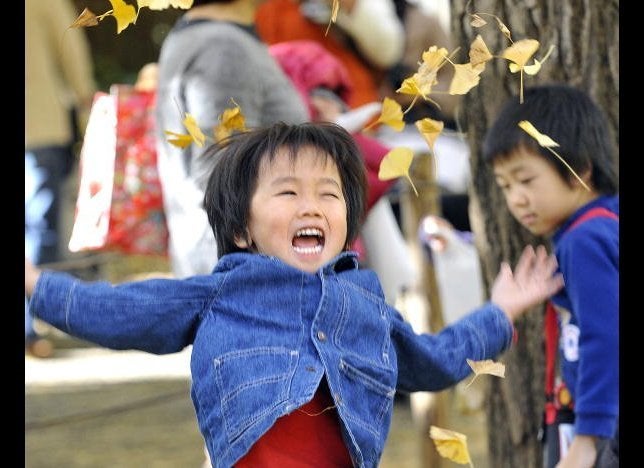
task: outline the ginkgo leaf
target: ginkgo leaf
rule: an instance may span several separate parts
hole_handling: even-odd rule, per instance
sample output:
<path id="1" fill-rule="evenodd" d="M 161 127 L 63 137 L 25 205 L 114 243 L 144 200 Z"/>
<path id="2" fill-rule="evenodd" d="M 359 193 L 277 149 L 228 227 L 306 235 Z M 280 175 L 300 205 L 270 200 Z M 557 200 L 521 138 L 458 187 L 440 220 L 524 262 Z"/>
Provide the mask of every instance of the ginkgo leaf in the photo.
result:
<path id="1" fill-rule="evenodd" d="M 399 103 L 393 99 L 386 97 L 383 100 L 381 113 L 377 121 L 389 126 L 396 131 L 401 131 L 405 126 L 402 109 Z"/>
<path id="2" fill-rule="evenodd" d="M 422 53 L 422 60 L 416 73 L 410 77 L 404 80 L 397 92 L 404 94 L 421 95 L 424 99 L 428 99 L 428 95 L 432 92 L 432 87 L 438 83 L 437 74 L 439 70 L 447 61 L 448 54 L 447 49 L 432 46 Z"/>
<path id="3" fill-rule="evenodd" d="M 170 7 L 182 9 L 189 9 L 193 5 L 193 0 L 136 0 L 139 8 L 147 7 L 152 10 L 164 10 Z"/>
<path id="4" fill-rule="evenodd" d="M 454 64 L 454 75 L 452 79 L 448 93 L 451 95 L 459 95 L 466 94 L 469 90 L 478 85 L 480 78 L 480 74 L 484 70 L 485 64 L 482 63 L 474 67 L 469 62 L 464 64 Z"/>
<path id="5" fill-rule="evenodd" d="M 126 3 L 122 0 L 109 0 L 112 6 L 113 11 L 112 14 L 115 18 L 117 22 L 117 34 L 119 34 L 130 25 L 134 23 L 137 15 L 137 11 L 133 6 Z"/>
<path id="6" fill-rule="evenodd" d="M 331 13 L 329 22 L 325 31 L 325 36 L 327 35 L 329 30 L 331 26 L 331 24 L 336 23 L 340 7 L 340 1 L 338 0 L 333 0 Z"/>
<path id="7" fill-rule="evenodd" d="M 527 74 L 532 76 L 536 74 L 540 70 L 542 65 L 549 56 L 554 48 L 552 44 L 548 51 L 545 55 L 541 60 L 534 59 L 534 64 L 530 65 L 525 65 L 522 70 Z M 510 67 L 511 72 L 513 67 Z M 514 64 L 509 64 L 512 65 Z"/>
<path id="8" fill-rule="evenodd" d="M 477 14 L 472 14 L 471 17 L 470 25 L 473 27 L 478 28 L 483 26 L 487 24 L 487 22 Z"/>
<path id="9" fill-rule="evenodd" d="M 469 464 L 473 467 L 467 445 L 467 438 L 464 434 L 432 425 L 430 428 L 430 437 L 433 441 L 439 454 L 443 457 L 460 464 Z"/>
<path id="10" fill-rule="evenodd" d="M 510 31 L 504 23 L 497 17 L 495 17 L 496 20 L 499 28 L 502 33 L 511 41 L 511 33 Z"/>
<path id="11" fill-rule="evenodd" d="M 229 136 L 234 130 L 245 131 L 245 118 L 241 111 L 241 108 L 237 105 L 236 107 L 225 109 L 220 118 L 221 123 L 214 128 L 214 138 L 217 142 Z"/>
<path id="12" fill-rule="evenodd" d="M 400 86 L 396 91 L 398 93 L 410 95 L 421 95 L 422 93 L 414 75 L 403 80 Z"/>
<path id="13" fill-rule="evenodd" d="M 99 22 L 97 15 L 87 8 L 85 8 L 77 18 L 70 26 L 70 28 L 85 27 L 96 26 Z"/>
<path id="14" fill-rule="evenodd" d="M 165 129 L 164 133 L 170 136 L 167 140 L 169 143 L 173 145 L 183 149 L 190 145 L 193 141 L 192 135 L 186 134 L 182 134 L 166 130 Z"/>
<path id="15" fill-rule="evenodd" d="M 545 147 L 557 147 L 560 145 L 557 143 L 548 136 L 539 132 L 533 125 L 532 123 L 526 120 L 518 122 L 518 126 L 522 129 L 532 137 L 538 142 L 540 146 Z"/>
<path id="16" fill-rule="evenodd" d="M 493 57 L 483 39 L 479 33 L 475 39 L 470 46 L 469 55 L 470 60 L 470 64 L 474 67 L 482 63 L 484 63 L 492 59 Z"/>
<path id="17" fill-rule="evenodd" d="M 510 63 L 511 72 L 513 68 L 517 71 L 523 68 L 527 62 L 537 50 L 539 46 L 539 41 L 532 39 L 524 39 L 514 43 L 502 52 L 501 57 L 507 59 L 515 64 L 514 68 Z"/>
<path id="18" fill-rule="evenodd" d="M 436 120 L 429 118 L 425 118 L 415 122 L 416 127 L 432 151 L 435 149 L 433 147 L 436 140 L 442 131 L 444 127 L 444 122 Z"/>
<path id="19" fill-rule="evenodd" d="M 205 136 L 199 127 L 194 117 L 190 114 L 186 112 L 186 117 L 184 118 L 183 123 L 185 127 L 194 141 L 199 147 L 203 147 L 205 142 Z"/>
<path id="20" fill-rule="evenodd" d="M 560 146 L 547 135 L 540 133 L 528 120 L 523 120 L 518 123 L 518 126 L 528 133 L 533 138 L 539 143 L 539 145 L 547 149 L 559 159 L 588 192 L 590 189 L 588 186 L 583 180 L 561 156 L 551 148 Z"/>
<path id="21" fill-rule="evenodd" d="M 378 176 L 379 180 L 388 180 L 404 176 L 408 179 L 415 193 L 418 197 L 418 193 L 409 175 L 409 171 L 414 155 L 413 151 L 411 149 L 404 147 L 396 147 L 391 150 L 385 155 L 380 164 Z"/>
<path id="22" fill-rule="evenodd" d="M 471 381 L 467 384 L 466 388 L 470 386 L 478 376 L 482 374 L 486 374 L 493 375 L 498 377 L 505 378 L 505 364 L 497 362 L 489 359 L 480 361 L 475 361 L 468 359 L 466 359 L 467 364 L 471 367 L 475 374 Z"/>

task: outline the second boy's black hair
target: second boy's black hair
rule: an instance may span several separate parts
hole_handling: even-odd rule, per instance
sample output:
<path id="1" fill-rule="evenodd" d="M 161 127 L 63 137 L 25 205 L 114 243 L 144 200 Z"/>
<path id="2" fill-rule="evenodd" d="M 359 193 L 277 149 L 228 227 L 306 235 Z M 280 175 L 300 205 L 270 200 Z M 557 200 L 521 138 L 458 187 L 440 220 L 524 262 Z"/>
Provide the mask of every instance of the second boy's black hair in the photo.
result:
<path id="1" fill-rule="evenodd" d="M 204 206 L 216 239 L 219 256 L 244 250 L 235 245 L 235 238 L 246 238 L 252 197 L 256 189 L 260 165 L 264 159 L 273 160 L 277 152 L 283 149 L 288 150 L 293 161 L 297 158 L 298 151 L 305 146 L 318 148 L 320 156 L 331 160 L 337 165 L 347 206 L 347 247 L 357 238 L 364 217 L 366 194 L 366 173 L 363 160 L 353 138 L 344 128 L 332 123 L 312 123 L 290 124 L 281 122 L 271 126 L 237 134 L 207 149 L 201 157 L 213 160 L 213 167 L 208 180 L 204 198 Z"/>
<path id="2" fill-rule="evenodd" d="M 571 86 L 560 84 L 550 84 L 525 88 L 524 93 L 524 100 L 521 104 L 518 97 L 513 97 L 502 108 L 492 126 L 488 131 L 482 146 L 482 159 L 490 163 L 499 158 L 507 157 L 517 148 L 522 147 L 540 154 L 559 172 L 563 179 L 569 182 L 574 178 L 569 169 L 553 154 L 547 149 L 539 145 L 537 141 L 517 125 L 520 121 L 527 120 L 541 133 L 547 135 L 560 145 L 553 148 L 579 176 L 590 168 L 593 187 L 601 194 L 615 194 L 618 189 L 617 166 L 606 117 L 593 101 L 588 94 Z"/>

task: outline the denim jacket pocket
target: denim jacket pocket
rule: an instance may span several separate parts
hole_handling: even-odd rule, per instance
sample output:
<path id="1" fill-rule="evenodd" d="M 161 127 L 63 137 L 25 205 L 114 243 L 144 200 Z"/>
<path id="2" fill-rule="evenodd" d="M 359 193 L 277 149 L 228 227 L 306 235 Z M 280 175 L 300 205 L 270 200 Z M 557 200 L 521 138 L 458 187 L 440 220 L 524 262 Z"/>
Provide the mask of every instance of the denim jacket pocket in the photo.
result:
<path id="1" fill-rule="evenodd" d="M 256 347 L 226 353 L 214 359 L 214 373 L 217 387 L 221 395 L 221 403 L 222 413 L 229 443 L 234 442 L 243 432 L 284 402 L 288 398 L 290 385 L 295 370 L 298 352 L 282 347 Z"/>
<path id="2" fill-rule="evenodd" d="M 370 365 L 358 367 L 359 363 L 350 363 L 345 359 L 341 359 L 339 364 L 340 374 L 340 385 L 345 407 L 351 409 L 349 417 L 357 424 L 361 426 L 378 438 L 381 438 L 383 430 L 389 426 L 389 421 L 384 421 L 385 417 L 391 413 L 395 392 L 395 373 L 392 369 L 382 368 L 375 368 Z M 391 382 L 393 386 L 388 386 L 382 382 Z"/>

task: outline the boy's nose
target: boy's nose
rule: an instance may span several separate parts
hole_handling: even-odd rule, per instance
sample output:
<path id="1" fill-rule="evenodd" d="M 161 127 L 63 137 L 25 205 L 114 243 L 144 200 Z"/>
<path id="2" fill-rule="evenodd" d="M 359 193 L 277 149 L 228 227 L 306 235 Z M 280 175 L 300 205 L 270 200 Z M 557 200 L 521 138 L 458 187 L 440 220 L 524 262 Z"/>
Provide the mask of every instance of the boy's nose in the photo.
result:
<path id="1" fill-rule="evenodd" d="M 302 216 L 321 216 L 322 211 L 321 210 L 320 205 L 316 197 L 308 195 L 304 195 L 300 198 L 299 213 Z"/>
<path id="2" fill-rule="evenodd" d="M 514 188 L 509 190 L 506 194 L 507 201 L 510 206 L 521 206 L 526 204 L 527 198 L 522 190 Z"/>

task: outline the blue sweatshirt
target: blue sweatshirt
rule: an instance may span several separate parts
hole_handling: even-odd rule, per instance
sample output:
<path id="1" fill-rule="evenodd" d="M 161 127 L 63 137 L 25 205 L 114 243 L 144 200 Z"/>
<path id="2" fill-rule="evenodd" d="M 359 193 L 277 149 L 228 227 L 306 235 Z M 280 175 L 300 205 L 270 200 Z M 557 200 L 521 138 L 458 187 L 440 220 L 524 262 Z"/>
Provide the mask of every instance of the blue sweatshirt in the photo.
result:
<path id="1" fill-rule="evenodd" d="M 599 197 L 578 210 L 557 230 L 553 237 L 555 252 L 566 286 L 551 299 L 559 312 L 560 338 L 560 362 L 561 374 L 574 399 L 575 428 L 576 434 L 609 437 L 613 435 L 619 410 L 619 221 L 605 217 L 596 217 L 583 221 L 573 229 L 566 231 L 584 213 L 595 207 L 603 207 L 619 215 L 619 199 L 617 195 Z"/>

